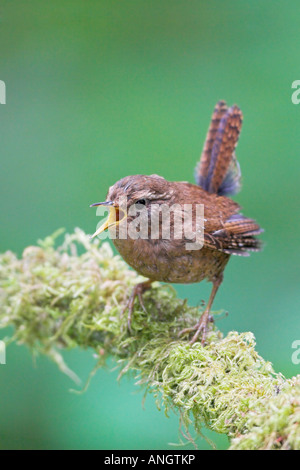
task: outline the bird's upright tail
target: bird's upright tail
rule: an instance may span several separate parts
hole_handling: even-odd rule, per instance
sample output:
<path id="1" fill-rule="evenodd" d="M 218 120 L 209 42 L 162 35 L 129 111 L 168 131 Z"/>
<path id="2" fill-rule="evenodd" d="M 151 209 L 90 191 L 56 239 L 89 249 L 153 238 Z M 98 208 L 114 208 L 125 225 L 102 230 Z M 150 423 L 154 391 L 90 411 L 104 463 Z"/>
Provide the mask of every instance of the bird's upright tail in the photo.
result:
<path id="1" fill-rule="evenodd" d="M 242 125 L 243 116 L 241 110 L 235 105 L 229 108 L 224 101 L 219 101 L 214 110 L 201 157 L 200 161 L 196 168 L 195 180 L 197 184 L 210 193 L 214 193 L 221 195 L 235 194 L 239 191 L 241 184 L 241 174 L 239 165 L 234 152 L 239 136 Z"/>

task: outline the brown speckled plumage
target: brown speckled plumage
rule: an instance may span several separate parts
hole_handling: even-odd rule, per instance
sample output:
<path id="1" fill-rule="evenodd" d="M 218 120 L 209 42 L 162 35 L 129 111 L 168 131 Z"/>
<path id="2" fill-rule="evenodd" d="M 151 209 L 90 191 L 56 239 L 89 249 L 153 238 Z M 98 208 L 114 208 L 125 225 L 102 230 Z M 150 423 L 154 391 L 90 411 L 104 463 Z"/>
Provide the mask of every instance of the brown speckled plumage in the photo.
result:
<path id="1" fill-rule="evenodd" d="M 127 176 L 116 183 L 108 190 L 107 201 L 117 206 L 121 204 L 122 198 L 126 197 L 128 207 L 142 201 L 147 210 L 145 217 L 150 218 L 154 210 L 162 204 L 175 205 L 192 204 L 194 216 L 197 204 L 204 204 L 204 246 L 198 250 L 189 250 L 186 246 L 186 238 L 176 239 L 172 236 L 168 239 L 154 239 L 150 237 L 146 239 L 123 239 L 115 238 L 113 242 L 125 261 L 139 273 L 150 280 L 146 283 L 138 285 L 129 301 L 130 319 L 134 300 L 137 294 L 142 301 L 141 293 L 151 285 L 151 281 L 160 281 L 174 283 L 195 283 L 206 279 L 213 283 L 213 290 L 205 311 L 195 328 L 183 330 L 182 334 L 188 333 L 192 330 L 196 331 L 190 343 L 194 343 L 200 334 L 204 343 L 209 317 L 209 313 L 214 297 L 223 278 L 223 272 L 231 254 L 246 256 L 252 251 L 260 250 L 260 244 L 255 236 L 261 232 L 259 225 L 253 220 L 242 215 L 238 204 L 225 195 L 237 192 L 240 187 L 240 169 L 234 153 L 242 126 L 242 113 L 236 105 L 228 109 L 224 101 L 220 101 L 215 108 L 200 162 L 196 169 L 196 185 L 185 182 L 170 182 L 157 175 L 141 175 Z M 123 223 L 129 224 L 135 217 L 129 217 L 120 222 L 117 228 L 117 234 Z"/>
<path id="2" fill-rule="evenodd" d="M 217 241 L 214 245 L 213 232 L 224 229 L 226 221 L 239 210 L 239 206 L 234 202 L 224 197 L 208 193 L 197 186 L 183 182 L 169 182 L 160 177 L 155 176 L 136 175 L 126 178 L 112 187 L 108 193 L 107 200 L 118 201 L 124 194 L 124 187 L 129 200 L 135 202 L 149 195 L 147 188 L 155 188 L 155 204 L 167 203 L 171 206 L 175 204 L 183 205 L 188 202 L 194 204 L 204 204 L 205 230 L 204 248 L 197 250 L 186 250 L 186 238 L 178 239 L 172 237 L 168 240 L 162 239 L 155 240 L 151 239 L 120 239 L 116 238 L 113 242 L 126 262 L 142 275 L 152 280 L 174 283 L 190 283 L 199 282 L 205 279 L 212 281 L 222 273 L 229 258 L 229 254 L 224 252 L 222 245 L 217 249 Z M 151 203 L 148 204 L 149 218 L 151 211 Z M 167 192 L 167 197 L 159 195 Z M 225 246 L 225 239 L 221 244 Z M 125 222 L 130 223 L 130 219 Z M 206 239 L 206 235 L 211 236 Z M 214 260 L 212 264 L 212 255 Z"/>

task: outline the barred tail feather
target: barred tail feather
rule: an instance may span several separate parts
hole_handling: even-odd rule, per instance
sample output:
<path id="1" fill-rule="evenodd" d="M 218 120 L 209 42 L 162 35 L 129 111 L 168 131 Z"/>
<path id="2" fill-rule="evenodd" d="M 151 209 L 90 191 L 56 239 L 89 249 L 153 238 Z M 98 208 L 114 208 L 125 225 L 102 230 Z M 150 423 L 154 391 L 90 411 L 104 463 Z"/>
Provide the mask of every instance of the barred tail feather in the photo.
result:
<path id="1" fill-rule="evenodd" d="M 199 164 L 196 169 L 196 180 L 197 184 L 210 193 L 215 193 L 219 195 L 235 194 L 240 190 L 241 172 L 234 151 L 238 141 L 243 119 L 241 110 L 235 105 L 228 109 L 224 101 L 220 101 L 215 108 Z"/>
<path id="2" fill-rule="evenodd" d="M 199 186 L 208 191 L 209 186 L 208 173 L 211 159 L 211 155 L 219 125 L 222 118 L 226 113 L 228 109 L 225 101 L 219 101 L 215 107 L 211 120 L 201 157 L 195 171 L 195 176 L 196 182 Z"/>

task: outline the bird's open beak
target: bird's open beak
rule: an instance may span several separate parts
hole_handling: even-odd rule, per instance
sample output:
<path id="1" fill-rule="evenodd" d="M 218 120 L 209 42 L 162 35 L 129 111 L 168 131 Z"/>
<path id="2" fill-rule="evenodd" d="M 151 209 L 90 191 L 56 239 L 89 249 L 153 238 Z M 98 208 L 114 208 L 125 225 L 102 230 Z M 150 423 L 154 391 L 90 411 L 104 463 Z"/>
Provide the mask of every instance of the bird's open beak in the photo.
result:
<path id="1" fill-rule="evenodd" d="M 110 211 L 109 214 L 108 218 L 91 237 L 93 239 L 104 231 L 111 227 L 118 225 L 122 219 L 123 220 L 126 216 L 126 212 L 118 206 L 114 204 L 114 203 L 110 201 L 106 201 L 106 202 L 95 203 L 90 206 L 91 207 L 104 206 L 108 206 Z"/>

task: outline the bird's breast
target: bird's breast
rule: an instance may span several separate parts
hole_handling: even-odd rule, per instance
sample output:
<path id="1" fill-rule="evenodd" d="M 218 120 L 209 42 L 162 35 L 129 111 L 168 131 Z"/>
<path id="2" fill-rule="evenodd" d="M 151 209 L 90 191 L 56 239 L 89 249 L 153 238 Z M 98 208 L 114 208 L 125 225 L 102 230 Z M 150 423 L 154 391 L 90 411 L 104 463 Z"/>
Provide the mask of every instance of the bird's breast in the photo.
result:
<path id="1" fill-rule="evenodd" d="M 227 254 L 215 251 L 204 247 L 198 250 L 188 251 L 183 240 L 165 240 L 139 239 L 135 240 L 129 239 L 115 239 L 113 241 L 120 254 L 126 262 L 140 274 L 152 280 L 174 283 L 192 283 L 199 282 L 206 278 L 211 281 L 220 273 L 224 270 L 226 264 L 229 258 Z"/>

